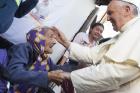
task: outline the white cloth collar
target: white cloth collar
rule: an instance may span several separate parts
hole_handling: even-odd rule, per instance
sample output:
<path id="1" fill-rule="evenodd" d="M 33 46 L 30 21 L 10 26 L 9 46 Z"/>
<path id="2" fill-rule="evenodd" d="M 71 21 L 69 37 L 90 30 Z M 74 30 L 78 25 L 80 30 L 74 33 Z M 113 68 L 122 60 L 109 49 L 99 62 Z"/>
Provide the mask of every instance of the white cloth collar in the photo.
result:
<path id="1" fill-rule="evenodd" d="M 119 63 L 129 60 L 131 60 L 136 61 L 140 66 L 140 58 L 139 54 L 140 50 L 140 36 L 139 32 L 140 34 L 139 28 L 140 30 L 140 19 L 136 18 L 133 19 L 126 24 L 123 28 L 123 33 L 120 33 L 118 36 L 118 38 L 114 38 L 112 39 L 116 39 L 114 44 L 113 45 L 111 44 L 110 48 L 105 55 L 108 58 L 116 62 L 120 62 Z M 131 27 L 128 27 L 129 26 Z"/>
<path id="2" fill-rule="evenodd" d="M 121 28 L 120 32 L 124 32 L 126 30 L 130 27 L 131 27 L 131 25 L 140 17 L 136 17 L 134 18 L 129 21 Z"/>

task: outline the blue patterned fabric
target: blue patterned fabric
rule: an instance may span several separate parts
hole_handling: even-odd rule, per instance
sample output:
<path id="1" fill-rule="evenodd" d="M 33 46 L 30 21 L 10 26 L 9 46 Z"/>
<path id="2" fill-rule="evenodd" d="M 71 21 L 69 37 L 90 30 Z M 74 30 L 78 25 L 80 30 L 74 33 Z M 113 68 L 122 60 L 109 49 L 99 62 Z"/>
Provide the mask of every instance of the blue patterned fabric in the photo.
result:
<path id="1" fill-rule="evenodd" d="M 44 53 L 44 49 L 46 45 L 45 44 L 46 40 L 45 36 L 45 32 L 44 28 L 38 27 L 34 29 L 33 29 L 27 33 L 27 40 L 38 54 L 39 54 L 36 61 L 33 63 L 29 70 L 36 71 L 49 71 L 50 69 L 50 65 L 51 67 L 52 63 L 50 59 L 51 58 L 48 58 L 47 54 Z M 15 91 L 16 90 L 20 93 L 29 93 L 27 92 L 32 93 L 36 93 L 37 90 L 38 92 L 38 87 L 32 86 L 27 86 L 26 84 L 26 86 L 23 84 L 21 84 L 13 87 L 15 87 Z"/>
<path id="2" fill-rule="evenodd" d="M 5 71 L 2 71 L 6 69 L 4 69 L 7 63 L 7 53 L 6 49 L 0 49 L 0 63 L 1 67 L 0 71 L 1 69 L 0 73 L 1 72 L 0 74 L 4 74 L 2 73 Z M 1 78 L 0 81 L 0 93 L 5 93 L 5 92 L 7 89 L 7 81 Z M 1 76 L 2 76 L 2 75 L 1 75 Z"/>
<path id="3" fill-rule="evenodd" d="M 46 41 L 44 28 L 38 27 L 34 29 L 33 29 L 27 33 L 27 40 L 38 53 L 39 55 L 37 58 L 36 62 L 31 66 L 31 70 L 38 71 L 42 71 L 49 70 L 49 65 L 47 64 L 47 60 L 43 60 L 44 58 L 47 59 L 48 55 L 44 53 L 44 49 L 46 45 L 45 44 Z"/>

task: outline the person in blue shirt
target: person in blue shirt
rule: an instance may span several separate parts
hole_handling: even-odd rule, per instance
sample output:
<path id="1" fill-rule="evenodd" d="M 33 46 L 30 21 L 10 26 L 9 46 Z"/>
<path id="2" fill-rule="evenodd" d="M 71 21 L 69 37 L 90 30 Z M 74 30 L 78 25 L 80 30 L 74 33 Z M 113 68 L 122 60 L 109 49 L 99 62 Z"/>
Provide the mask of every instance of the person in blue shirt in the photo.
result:
<path id="1" fill-rule="evenodd" d="M 0 0 L 0 20 L 1 18 L 0 23 L 0 34 L 6 32 L 8 28 L 9 28 L 13 21 L 14 16 L 15 17 L 20 18 L 27 14 L 28 13 L 35 7 L 38 2 L 38 0 L 23 0 L 25 1 L 19 0 Z"/>
<path id="2" fill-rule="evenodd" d="M 7 66 L 10 78 L 9 76 L 9 78 L 12 83 L 16 83 L 17 84 L 16 87 L 14 85 L 14 91 L 17 91 L 21 93 L 27 93 L 27 91 L 30 93 L 35 93 L 38 91 L 42 91 L 42 89 L 46 93 L 51 93 L 49 88 L 48 85 L 50 81 L 54 82 L 58 84 L 62 83 L 65 79 L 65 75 L 62 70 L 71 72 L 71 66 L 67 65 L 67 64 L 63 66 L 55 65 L 52 61 L 48 54 L 51 54 L 53 51 L 52 47 L 56 44 L 55 35 L 51 29 L 47 27 L 39 27 L 34 29 L 33 29 L 27 33 L 27 43 L 25 43 L 17 45 L 11 46 L 13 47 L 9 49 L 8 54 L 9 60 Z M 44 92 L 40 92 L 43 93 L 45 93 Z"/>
<path id="3" fill-rule="evenodd" d="M 38 0 L 23 0 L 25 1 L 21 0 L 0 0 L 0 34 L 1 34 L 7 31 L 7 30 L 11 25 L 13 21 L 14 16 L 15 17 L 20 18 L 22 17 L 28 13 L 35 7 L 38 2 Z M 0 91 L 1 91 L 2 88 L 2 91 L 3 91 L 3 87 L 1 87 L 1 86 L 5 86 L 5 80 L 2 79 L 6 79 L 5 74 L 7 77 L 7 72 L 5 67 L 2 65 L 6 63 L 5 62 L 3 59 L 6 59 L 2 57 L 6 55 L 2 53 L 4 53 L 3 49 L 4 50 L 7 49 L 11 46 L 13 45 L 13 44 L 9 42 L 0 36 L 0 50 L 3 50 L 1 51 L 0 52 L 1 53 L 4 55 L 0 55 L 1 64 L 0 65 Z M 5 92 L 1 92 L 0 93 L 4 93 Z M 4 84 L 3 82 L 4 80 Z"/>

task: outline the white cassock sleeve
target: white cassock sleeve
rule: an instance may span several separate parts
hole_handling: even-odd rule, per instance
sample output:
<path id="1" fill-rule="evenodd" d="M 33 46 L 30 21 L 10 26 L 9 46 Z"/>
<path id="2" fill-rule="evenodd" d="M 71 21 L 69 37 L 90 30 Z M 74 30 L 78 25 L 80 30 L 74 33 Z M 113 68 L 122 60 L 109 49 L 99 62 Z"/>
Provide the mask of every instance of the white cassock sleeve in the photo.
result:
<path id="1" fill-rule="evenodd" d="M 139 71 L 140 71 L 139 68 L 133 67 L 133 66 L 117 64 L 100 64 L 97 66 L 91 66 L 78 70 L 72 72 L 71 75 L 71 79 L 74 87 L 76 91 L 76 93 L 100 93 L 106 91 L 114 90 L 119 88 L 120 86 L 121 85 L 126 83 L 136 78 L 140 74 Z"/>
<path id="2" fill-rule="evenodd" d="M 98 48 L 97 47 L 91 48 L 84 46 L 74 43 L 71 43 L 69 50 L 70 48 L 70 59 L 76 60 L 78 62 L 83 62 L 92 64 L 96 64 L 96 60 L 98 51 Z"/>
<path id="3" fill-rule="evenodd" d="M 140 19 L 135 18 L 130 21 L 124 26 L 126 27 L 121 30 L 125 32 L 121 33 L 109 41 L 98 46 L 99 47 L 94 47 L 91 49 L 87 47 L 78 46 L 77 44 L 71 43 L 70 48 L 70 57 L 75 60 L 81 62 L 79 61 L 90 62 L 94 62 L 92 63 L 96 64 L 96 62 L 100 61 L 100 64 L 92 66 L 87 67 L 76 71 L 71 72 L 71 79 L 75 89 L 77 93 L 99 93 L 103 92 L 110 93 L 107 91 L 112 91 L 119 90 L 121 86 L 129 85 L 128 83 L 130 83 L 130 86 L 126 89 L 129 91 L 129 89 L 133 87 L 130 81 L 135 81 L 136 78 L 140 78 L 140 77 L 137 76 L 140 76 L 140 54 L 139 56 L 140 50 L 140 34 L 136 33 L 136 32 L 140 31 L 137 29 L 140 29 Z M 123 92 L 118 91 L 114 93 L 137 93 L 139 92 Z"/>
<path id="4" fill-rule="evenodd" d="M 107 46 L 106 46 L 102 48 L 100 46 L 91 48 L 91 49 L 87 47 L 84 47 L 74 43 L 71 43 L 70 48 L 70 57 L 75 60 L 80 62 L 81 61 L 88 63 L 92 62 L 95 64 L 96 64 L 97 61 L 98 63 L 98 59 L 103 59 L 101 60 L 100 60 L 100 64 L 96 65 L 98 66 L 94 65 L 81 69 L 71 72 L 71 79 L 73 84 L 76 91 L 76 93 L 100 93 L 106 91 L 115 90 L 119 88 L 122 85 L 132 80 L 133 80 L 140 75 L 140 68 L 139 70 L 138 66 L 130 66 L 132 65 L 126 63 L 129 63 L 129 60 L 120 63 L 118 62 L 112 61 L 103 56 L 103 55 L 107 49 Z M 135 63 L 135 61 L 131 60 L 131 63 Z"/>

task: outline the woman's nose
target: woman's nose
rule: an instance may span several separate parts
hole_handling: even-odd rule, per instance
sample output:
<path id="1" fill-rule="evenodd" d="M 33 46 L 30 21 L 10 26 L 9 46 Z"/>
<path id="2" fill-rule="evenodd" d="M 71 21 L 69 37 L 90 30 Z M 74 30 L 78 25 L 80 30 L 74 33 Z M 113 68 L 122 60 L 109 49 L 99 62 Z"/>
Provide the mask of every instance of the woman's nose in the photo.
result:
<path id="1" fill-rule="evenodd" d="M 57 40 L 55 39 L 53 39 L 53 43 L 56 44 L 57 42 Z"/>

